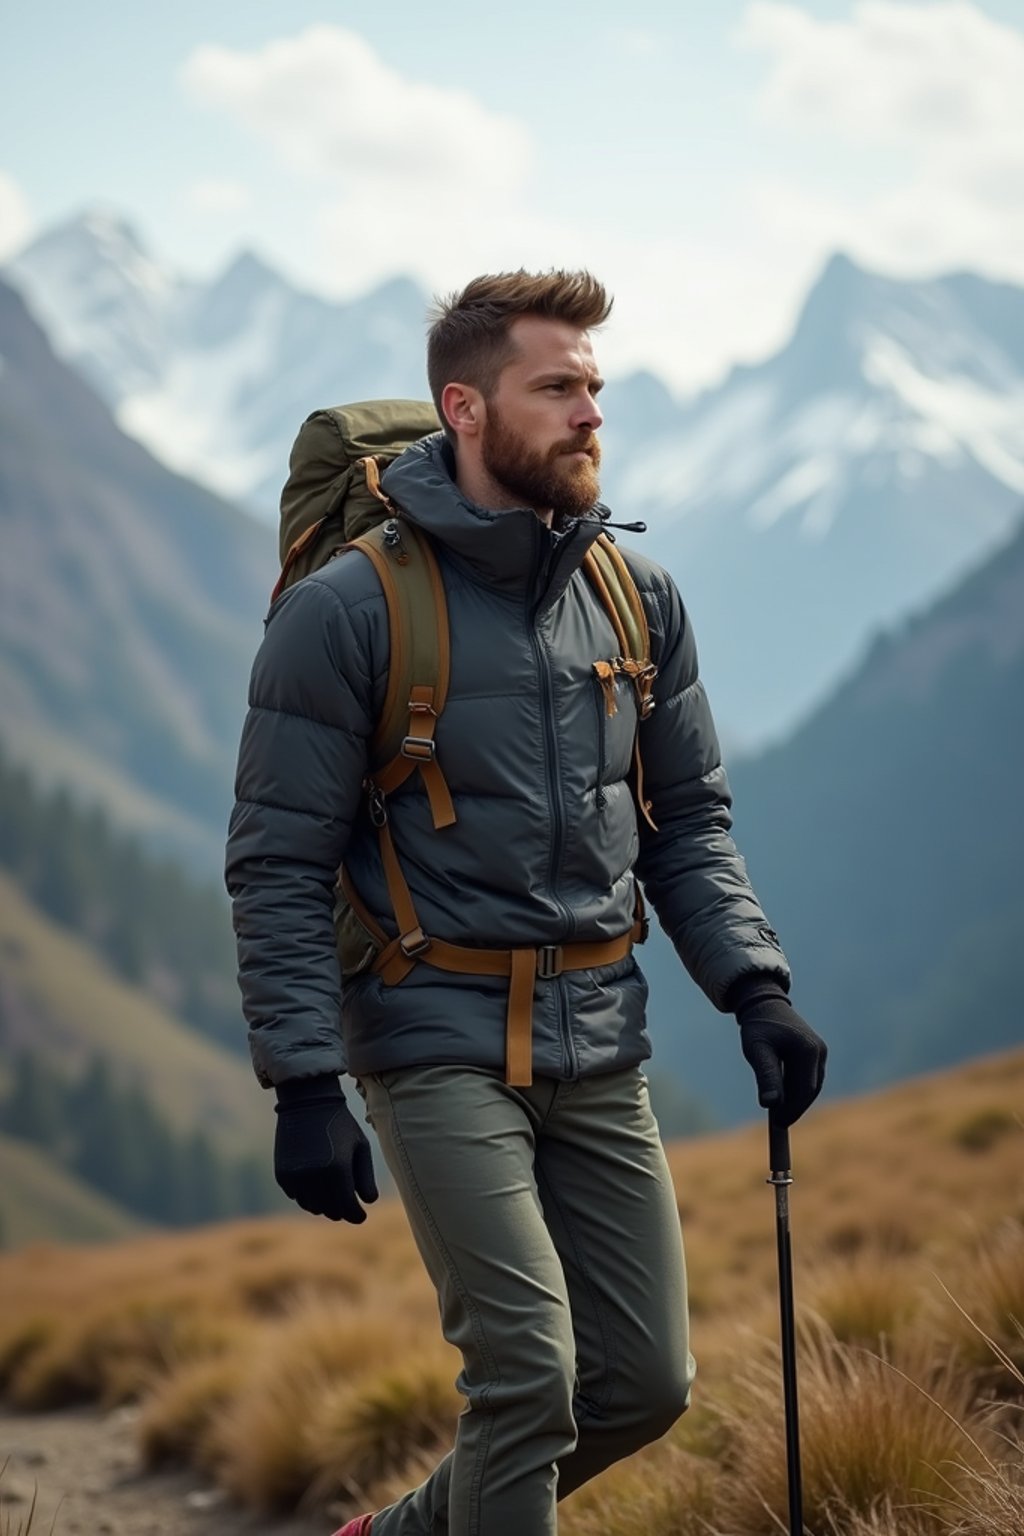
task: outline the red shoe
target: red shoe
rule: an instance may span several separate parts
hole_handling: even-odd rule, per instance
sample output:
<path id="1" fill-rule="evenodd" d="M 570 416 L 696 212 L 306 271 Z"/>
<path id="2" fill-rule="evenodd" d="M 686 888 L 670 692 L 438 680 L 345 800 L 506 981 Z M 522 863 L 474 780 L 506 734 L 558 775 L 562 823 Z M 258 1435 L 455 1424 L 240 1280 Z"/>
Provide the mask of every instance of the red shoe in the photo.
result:
<path id="1" fill-rule="evenodd" d="M 351 1521 L 335 1532 L 333 1536 L 370 1536 L 372 1520 L 372 1515 L 364 1514 Z"/>

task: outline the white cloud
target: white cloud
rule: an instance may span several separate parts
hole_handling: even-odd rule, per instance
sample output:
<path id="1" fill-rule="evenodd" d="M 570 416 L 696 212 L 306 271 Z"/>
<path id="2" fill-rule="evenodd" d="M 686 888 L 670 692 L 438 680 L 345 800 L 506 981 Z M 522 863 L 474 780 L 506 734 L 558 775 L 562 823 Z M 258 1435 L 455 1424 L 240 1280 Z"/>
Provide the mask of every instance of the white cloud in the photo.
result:
<path id="1" fill-rule="evenodd" d="M 19 185 L 5 172 L 0 169 L 0 261 L 15 255 L 32 234 L 33 221 L 27 200 Z"/>
<path id="2" fill-rule="evenodd" d="M 226 179 L 206 178 L 195 182 L 188 189 L 188 197 L 191 204 L 201 211 L 216 214 L 237 212 L 250 206 L 251 195 L 247 187 L 237 182 Z"/>
<path id="3" fill-rule="evenodd" d="M 751 0 L 736 39 L 765 57 L 764 86 L 750 104 L 761 162 L 774 161 L 771 175 L 753 172 L 729 185 L 729 223 L 679 221 L 666 204 L 661 231 L 617 220 L 586 178 L 569 183 L 526 123 L 492 111 L 472 96 L 401 75 L 355 32 L 324 24 L 247 52 L 206 45 L 190 55 L 181 77 L 193 100 L 228 116 L 287 169 L 302 217 L 306 280 L 342 298 L 400 272 L 445 291 L 486 269 L 587 265 L 617 293 L 616 312 L 599 351 L 605 370 L 650 365 L 686 390 L 711 381 L 736 359 L 752 361 L 782 343 L 809 282 L 837 247 L 885 271 L 917 273 L 962 265 L 1024 280 L 1024 199 L 1010 195 L 1024 178 L 1024 35 L 994 22 L 964 0 L 932 0 L 928 5 L 860 0 L 845 21 L 826 22 L 783 0 Z M 624 23 L 614 35 L 618 50 L 644 53 L 657 39 Z M 825 183 L 816 167 L 835 150 L 838 170 Z"/>
<path id="4" fill-rule="evenodd" d="M 387 193 L 419 186 L 488 190 L 517 187 L 526 173 L 531 151 L 530 136 L 516 120 L 489 111 L 468 93 L 405 78 L 383 61 L 360 35 L 334 25 L 311 26 L 292 38 L 277 39 L 250 54 L 206 44 L 195 50 L 184 66 L 181 79 L 194 98 L 224 110 L 270 144 L 293 172 L 348 181 L 374 181 L 382 202 Z"/>
<path id="5" fill-rule="evenodd" d="M 405 272 L 432 286 L 451 288 L 488 266 L 563 265 L 571 248 L 579 255 L 580 237 L 572 224 L 539 214 L 531 203 L 534 142 L 525 124 L 491 111 L 467 93 L 405 78 L 382 60 L 362 37 L 336 26 L 319 25 L 246 54 L 204 45 L 186 62 L 182 80 L 193 97 L 228 114 L 253 135 L 271 144 L 280 162 L 309 181 L 317 200 L 310 231 L 312 275 L 323 289 L 343 297 L 391 275 Z"/>
<path id="6" fill-rule="evenodd" d="M 747 7 L 737 40 L 772 56 L 772 72 L 761 98 L 767 115 L 802 126 L 813 124 L 860 142 L 913 146 L 929 152 L 944 152 L 949 145 L 1020 130 L 1024 119 L 1024 36 L 992 19 L 965 0 L 937 0 L 924 6 L 899 0 L 858 0 L 850 21 L 820 21 L 793 4 L 772 0 L 756 0 Z"/>
<path id="7" fill-rule="evenodd" d="M 964 264 L 1024 280 L 1024 37 L 962 0 L 940 0 L 925 6 L 890 0 L 860 0 L 848 21 L 824 21 L 780 0 L 755 0 L 747 9 L 736 40 L 769 56 L 769 74 L 757 103 L 765 123 L 813 134 L 818 145 L 831 141 L 856 150 L 893 152 L 868 189 L 823 192 L 805 178 L 776 176 L 754 188 L 760 212 L 825 250 L 839 245 L 891 271 L 918 272 Z"/>

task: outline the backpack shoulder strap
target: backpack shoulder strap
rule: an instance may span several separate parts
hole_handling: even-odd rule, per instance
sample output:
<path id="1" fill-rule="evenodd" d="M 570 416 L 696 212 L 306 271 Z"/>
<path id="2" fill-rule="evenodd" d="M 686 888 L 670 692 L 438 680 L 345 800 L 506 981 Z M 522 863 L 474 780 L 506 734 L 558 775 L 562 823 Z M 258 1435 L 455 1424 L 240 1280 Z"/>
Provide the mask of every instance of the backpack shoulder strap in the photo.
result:
<path id="1" fill-rule="evenodd" d="M 440 569 L 428 538 L 397 514 L 360 535 L 345 547 L 359 549 L 371 561 L 381 583 L 388 609 L 390 655 L 388 683 L 382 712 L 370 744 L 371 770 L 374 787 L 388 795 L 419 768 L 428 797 L 435 827 L 449 826 L 457 820 L 448 788 L 436 756 L 434 729 L 447 697 L 450 668 L 450 644 L 447 605 Z"/>
<path id="2" fill-rule="evenodd" d="M 651 659 L 649 629 L 642 599 L 626 561 L 611 539 L 603 532 L 591 547 L 583 561 L 584 572 L 606 610 L 615 631 L 621 654 L 611 662 L 595 662 L 595 669 L 610 690 L 614 688 L 614 672 L 624 673 L 631 678 L 637 697 L 638 725 L 649 717 L 655 706 L 653 686 L 658 671 Z M 652 806 L 644 792 L 643 767 L 638 729 L 635 744 L 636 799 L 641 812 L 653 830 L 657 830 L 652 814 Z"/>
<path id="3" fill-rule="evenodd" d="M 650 638 L 645 610 L 633 577 L 623 556 L 606 534 L 602 533 L 591 547 L 583 562 L 586 575 L 605 606 L 619 639 L 622 656 L 646 666 L 650 661 Z"/>

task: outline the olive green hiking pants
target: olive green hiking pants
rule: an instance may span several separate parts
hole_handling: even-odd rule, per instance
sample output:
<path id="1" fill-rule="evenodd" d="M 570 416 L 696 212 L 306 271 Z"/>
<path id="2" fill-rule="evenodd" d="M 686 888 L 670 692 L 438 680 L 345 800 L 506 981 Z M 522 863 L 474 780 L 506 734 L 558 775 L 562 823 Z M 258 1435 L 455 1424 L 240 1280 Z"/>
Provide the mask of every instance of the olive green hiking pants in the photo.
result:
<path id="1" fill-rule="evenodd" d="M 676 1203 L 642 1072 L 635 1069 L 568 1082 L 541 1079 L 528 1088 L 513 1088 L 487 1069 L 440 1066 L 390 1071 L 365 1077 L 359 1085 L 427 1269 L 437 1290 L 444 1337 L 462 1353 L 457 1385 L 466 1400 L 453 1449 L 423 1484 L 374 1517 L 373 1536 L 555 1536 L 556 1501 L 614 1462 L 665 1433 L 686 1407 L 694 1369 L 688 1346 L 684 1264 Z"/>

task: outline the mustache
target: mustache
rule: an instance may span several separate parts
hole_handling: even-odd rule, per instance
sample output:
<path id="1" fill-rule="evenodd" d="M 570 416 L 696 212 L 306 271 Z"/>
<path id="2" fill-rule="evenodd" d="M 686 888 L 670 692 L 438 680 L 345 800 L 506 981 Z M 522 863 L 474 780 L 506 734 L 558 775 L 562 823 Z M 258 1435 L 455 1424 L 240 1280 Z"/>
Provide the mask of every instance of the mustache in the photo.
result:
<path id="1" fill-rule="evenodd" d="M 554 446 L 550 452 L 550 456 L 552 460 L 563 454 L 578 452 L 586 452 L 596 467 L 600 465 L 601 459 L 601 447 L 598 439 L 592 431 L 588 430 L 576 438 L 561 441 Z"/>

